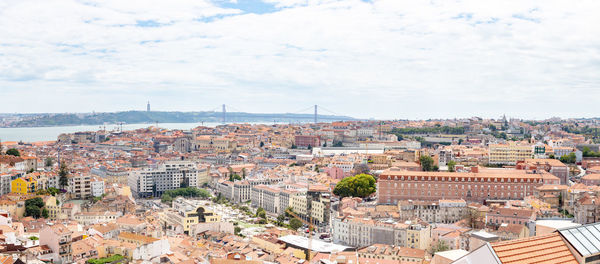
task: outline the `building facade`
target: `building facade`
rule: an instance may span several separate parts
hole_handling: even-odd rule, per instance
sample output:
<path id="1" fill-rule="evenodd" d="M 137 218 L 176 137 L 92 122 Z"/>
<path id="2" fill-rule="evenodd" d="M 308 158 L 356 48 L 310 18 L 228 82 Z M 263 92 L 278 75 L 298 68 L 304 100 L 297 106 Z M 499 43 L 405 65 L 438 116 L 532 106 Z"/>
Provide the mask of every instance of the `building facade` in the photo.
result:
<path id="1" fill-rule="evenodd" d="M 535 173 L 523 170 L 489 169 L 481 170 L 481 173 L 478 169 L 474 172 L 466 173 L 440 172 L 423 172 L 387 170 L 380 174 L 377 183 L 377 198 L 379 204 L 395 204 L 403 200 L 443 200 L 448 199 L 455 200 L 462 199 L 466 201 L 482 202 L 486 200 L 507 199 L 520 199 L 533 194 L 536 187 L 546 184 L 558 184 L 558 178 L 544 171 Z"/>

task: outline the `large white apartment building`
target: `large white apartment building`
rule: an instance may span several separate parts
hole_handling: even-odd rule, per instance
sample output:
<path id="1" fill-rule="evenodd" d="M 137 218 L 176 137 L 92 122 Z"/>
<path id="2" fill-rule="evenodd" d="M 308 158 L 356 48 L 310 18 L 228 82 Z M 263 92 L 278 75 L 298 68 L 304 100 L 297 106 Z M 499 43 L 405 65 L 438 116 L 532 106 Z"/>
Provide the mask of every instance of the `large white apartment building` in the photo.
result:
<path id="1" fill-rule="evenodd" d="M 169 161 L 161 164 L 155 169 L 149 169 L 149 168 L 130 172 L 128 178 L 128 183 L 134 196 L 141 197 L 158 196 L 162 195 L 165 191 L 176 189 L 183 186 L 194 187 L 200 187 L 204 182 L 204 177 L 199 177 L 199 171 L 195 162 L 188 161 Z"/>

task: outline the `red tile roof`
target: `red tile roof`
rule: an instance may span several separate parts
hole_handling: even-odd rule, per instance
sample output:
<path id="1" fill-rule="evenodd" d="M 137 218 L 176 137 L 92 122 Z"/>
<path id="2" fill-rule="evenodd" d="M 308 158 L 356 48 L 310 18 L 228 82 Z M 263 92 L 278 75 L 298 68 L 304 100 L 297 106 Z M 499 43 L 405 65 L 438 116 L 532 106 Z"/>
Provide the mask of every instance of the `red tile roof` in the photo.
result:
<path id="1" fill-rule="evenodd" d="M 493 243 L 491 245 L 499 259 L 504 264 L 508 264 L 512 263 L 519 264 L 525 264 L 534 263 L 538 264 L 551 263 L 578 263 L 564 241 L 557 232 L 548 235 L 531 237 L 527 238 L 501 242 Z"/>

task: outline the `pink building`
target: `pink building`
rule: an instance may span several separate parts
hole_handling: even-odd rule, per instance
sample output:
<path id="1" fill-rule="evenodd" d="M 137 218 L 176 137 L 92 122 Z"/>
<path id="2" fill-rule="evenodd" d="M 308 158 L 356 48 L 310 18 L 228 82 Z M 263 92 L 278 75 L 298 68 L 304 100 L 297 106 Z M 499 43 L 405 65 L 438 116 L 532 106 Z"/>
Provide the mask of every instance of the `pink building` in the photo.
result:
<path id="1" fill-rule="evenodd" d="M 513 208 L 495 208 L 490 210 L 487 215 L 488 224 L 498 226 L 505 223 L 508 224 L 513 224 L 524 225 L 530 222 L 535 221 L 536 217 L 535 211 L 531 209 Z"/>
<path id="2" fill-rule="evenodd" d="M 385 170 L 378 178 L 377 194 L 379 204 L 396 204 L 402 200 L 425 200 L 460 199 L 482 203 L 488 200 L 499 200 L 522 199 L 527 196 L 533 195 L 536 187 L 546 184 L 557 184 L 561 181 L 555 176 L 543 170 L 535 173 L 523 170 L 501 169 L 477 169 L 469 173 L 447 172 L 426 172 Z"/>
<path id="3" fill-rule="evenodd" d="M 330 178 L 335 179 L 342 179 L 348 176 L 348 174 L 344 172 L 342 168 L 336 167 L 327 167 L 329 168 L 325 168 L 325 172 L 327 173 Z"/>

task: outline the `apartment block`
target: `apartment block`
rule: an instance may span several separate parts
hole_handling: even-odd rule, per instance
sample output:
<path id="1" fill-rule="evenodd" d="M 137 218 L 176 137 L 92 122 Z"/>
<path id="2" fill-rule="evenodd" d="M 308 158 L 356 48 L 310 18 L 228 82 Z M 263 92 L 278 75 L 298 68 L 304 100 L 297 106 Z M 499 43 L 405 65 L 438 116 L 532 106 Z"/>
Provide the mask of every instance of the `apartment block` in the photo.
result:
<path id="1" fill-rule="evenodd" d="M 527 159 L 532 159 L 534 152 L 534 148 L 530 145 L 520 145 L 512 142 L 508 144 L 489 144 L 489 163 L 499 165 L 516 165 L 517 161 L 521 161 Z"/>
<path id="2" fill-rule="evenodd" d="M 168 162 L 161 163 L 157 169 L 146 169 L 129 172 L 128 183 L 134 196 L 143 197 L 160 196 L 166 191 L 176 189 L 184 186 L 195 187 L 199 187 L 205 182 L 199 182 L 198 171 L 194 162 L 186 161 L 168 161 Z"/>

